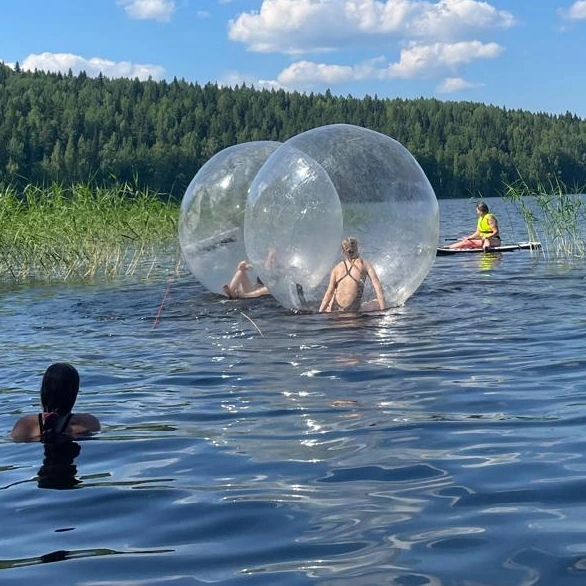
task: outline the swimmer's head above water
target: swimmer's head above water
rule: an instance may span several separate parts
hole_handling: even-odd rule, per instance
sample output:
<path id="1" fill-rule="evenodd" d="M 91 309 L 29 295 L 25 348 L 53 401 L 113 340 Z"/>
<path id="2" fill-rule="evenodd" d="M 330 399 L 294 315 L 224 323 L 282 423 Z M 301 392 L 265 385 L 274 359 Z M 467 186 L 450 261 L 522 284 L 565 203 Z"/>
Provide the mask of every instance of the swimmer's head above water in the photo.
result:
<path id="1" fill-rule="evenodd" d="M 358 258 L 359 254 L 358 249 L 358 242 L 356 238 L 352 237 L 345 237 L 342 242 L 342 251 L 348 258 L 353 259 Z"/>
<path id="2" fill-rule="evenodd" d="M 72 365 L 65 363 L 53 363 L 45 372 L 42 381 L 40 394 L 43 411 L 47 413 L 56 413 L 60 415 L 66 414 L 71 412 L 76 401 L 79 390 L 80 379 L 78 372 Z"/>

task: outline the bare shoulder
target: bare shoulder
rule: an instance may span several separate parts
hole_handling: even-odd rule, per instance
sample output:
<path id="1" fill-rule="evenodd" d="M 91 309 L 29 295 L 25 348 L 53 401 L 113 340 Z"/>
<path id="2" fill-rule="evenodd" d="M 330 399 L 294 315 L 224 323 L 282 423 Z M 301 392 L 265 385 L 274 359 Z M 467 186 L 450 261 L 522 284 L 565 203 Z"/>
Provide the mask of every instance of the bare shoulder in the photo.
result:
<path id="1" fill-rule="evenodd" d="M 96 432 L 101 430 L 101 425 L 99 419 L 92 414 L 88 413 L 75 413 L 70 420 L 69 425 L 74 435 Z"/>
<path id="2" fill-rule="evenodd" d="M 336 264 L 332 270 L 332 276 L 338 277 L 345 272 L 345 267 L 344 262 L 338 262 L 340 263 Z"/>
<path id="3" fill-rule="evenodd" d="M 365 261 L 364 268 L 366 271 L 369 277 L 374 284 L 379 283 L 380 281 L 378 274 L 373 264 L 369 261 Z"/>
<path id="4" fill-rule="evenodd" d="M 38 439 L 40 436 L 40 431 L 38 419 L 38 415 L 34 414 L 30 414 L 19 419 L 15 424 L 10 434 L 11 438 L 16 441 L 29 441 Z"/>

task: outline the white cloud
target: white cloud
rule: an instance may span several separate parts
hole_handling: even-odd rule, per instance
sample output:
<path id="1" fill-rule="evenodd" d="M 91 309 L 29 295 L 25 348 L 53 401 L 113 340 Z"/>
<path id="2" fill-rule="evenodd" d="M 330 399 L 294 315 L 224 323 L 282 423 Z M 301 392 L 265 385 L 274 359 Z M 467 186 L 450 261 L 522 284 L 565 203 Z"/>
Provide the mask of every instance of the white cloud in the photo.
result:
<path id="1" fill-rule="evenodd" d="M 341 84 L 369 80 L 412 79 L 427 79 L 443 75 L 447 72 L 457 71 L 460 67 L 478 59 L 490 59 L 499 56 L 503 49 L 495 43 L 484 44 L 476 41 L 447 44 L 448 43 L 438 43 L 427 45 L 412 43 L 402 51 L 399 62 L 389 64 L 384 57 L 379 57 L 351 65 L 341 65 L 320 63 L 304 60 L 293 63 L 284 69 L 277 77 L 278 84 L 289 89 L 307 90 L 320 87 L 330 87 Z M 457 82 L 461 78 L 451 77 L 441 86 L 445 91 L 451 87 L 455 88 L 456 83 L 460 83 L 460 89 L 464 89 L 463 80 Z"/>
<path id="2" fill-rule="evenodd" d="M 246 44 L 249 50 L 259 52 L 279 52 L 289 54 L 298 54 L 329 50 L 349 45 L 371 46 L 375 43 L 386 43 L 407 39 L 419 39 L 452 41 L 465 38 L 475 31 L 489 31 L 499 28 L 509 28 L 516 23 L 511 13 L 495 8 L 487 2 L 476 0 L 441 0 L 435 3 L 424 0 L 263 0 L 260 11 L 243 13 L 229 23 L 229 39 Z"/>
<path id="3" fill-rule="evenodd" d="M 123 7 L 129 17 L 133 19 L 144 20 L 155 20 L 161 22 L 166 22 L 170 21 L 172 15 L 175 10 L 175 4 L 174 0 L 118 0 L 117 4 Z"/>
<path id="4" fill-rule="evenodd" d="M 479 59 L 490 59 L 500 56 L 504 49 L 496 43 L 490 43 L 484 44 L 479 41 L 464 41 L 456 43 L 436 43 L 429 45 L 425 45 L 417 43 L 412 43 L 406 48 L 401 51 L 400 61 L 390 66 L 393 76 L 407 79 L 431 77 L 446 70 L 455 71 L 461 66 Z"/>
<path id="5" fill-rule="evenodd" d="M 471 32 L 486 31 L 497 29 L 509 29 L 517 23 L 510 11 L 498 10 L 487 2 L 474 0 L 443 0 L 434 4 L 426 2 L 420 2 L 421 12 L 414 20 L 411 32 L 414 37 L 421 37 L 432 39 L 454 40 L 468 36 Z"/>
<path id="6" fill-rule="evenodd" d="M 459 77 L 450 77 L 443 80 L 441 84 L 436 87 L 436 92 L 442 94 L 452 93 L 472 88 L 481 87 L 483 84 L 469 82 Z"/>
<path id="7" fill-rule="evenodd" d="M 242 86 L 244 83 L 249 87 L 254 87 L 256 89 L 287 89 L 275 80 L 263 80 L 253 76 L 234 71 L 231 71 L 224 74 L 221 78 L 217 80 L 218 85 L 228 87 Z"/>
<path id="8" fill-rule="evenodd" d="M 321 86 L 330 87 L 339 84 L 362 80 L 375 79 L 380 79 L 387 76 L 386 69 L 381 69 L 378 64 L 385 61 L 384 58 L 376 58 L 352 66 L 332 65 L 307 61 L 300 61 L 292 64 L 286 68 L 278 75 L 277 82 L 284 87 L 295 89 L 309 89 Z"/>
<path id="9" fill-rule="evenodd" d="M 586 20 L 586 0 L 577 0 L 567 9 L 559 9 L 558 11 L 561 16 L 569 20 Z"/>
<path id="10" fill-rule="evenodd" d="M 414 79 L 443 79 L 437 91 L 446 92 L 475 87 L 460 75 L 461 68 L 480 60 L 494 59 L 502 55 L 504 48 L 491 40 L 490 35 L 497 30 L 507 29 L 517 24 L 513 15 L 505 10 L 499 10 L 487 1 L 478 0 L 261 0 L 259 11 L 244 11 L 229 23 L 229 39 L 243 43 L 251 52 L 280 53 L 298 57 L 296 61 L 283 69 L 274 81 L 264 83 L 292 90 L 306 91 L 367 80 Z M 363 56 L 375 52 L 382 56 L 353 63 L 347 61 L 348 52 L 357 53 L 358 49 Z M 329 53 L 328 62 L 299 58 L 303 55 Z M 345 58 L 334 58 L 343 51 Z"/>
<path id="11" fill-rule="evenodd" d="M 340 16 L 336 10 L 331 10 L 331 2 L 304 0 L 264 0 L 259 13 L 244 13 L 228 23 L 229 38 L 246 44 L 252 52 L 276 52 L 293 54 L 329 50 L 338 44 L 340 39 Z"/>
<path id="12" fill-rule="evenodd" d="M 260 79 L 257 83 L 252 84 L 248 84 L 249 86 L 254 85 L 255 88 L 258 89 L 277 90 L 282 89 L 286 90 L 287 88 L 282 85 L 277 81 L 273 80 L 264 80 Z"/>
<path id="13" fill-rule="evenodd" d="M 68 53 L 50 53 L 46 52 L 39 54 L 31 54 L 20 64 L 21 70 L 36 70 L 67 73 L 70 69 L 75 75 L 84 70 L 89 77 L 97 77 L 100 73 L 106 77 L 113 78 L 125 77 L 145 80 L 151 77 L 155 80 L 163 79 L 166 70 L 161 66 L 150 64 L 134 64 L 126 61 L 116 62 L 96 57 L 88 59 L 80 56 Z"/>
<path id="14" fill-rule="evenodd" d="M 312 86 L 318 84 L 334 85 L 350 81 L 354 78 L 354 72 L 353 67 L 349 66 L 320 64 L 307 61 L 299 61 L 289 66 L 278 75 L 278 82 L 286 87 L 305 86 Z"/>

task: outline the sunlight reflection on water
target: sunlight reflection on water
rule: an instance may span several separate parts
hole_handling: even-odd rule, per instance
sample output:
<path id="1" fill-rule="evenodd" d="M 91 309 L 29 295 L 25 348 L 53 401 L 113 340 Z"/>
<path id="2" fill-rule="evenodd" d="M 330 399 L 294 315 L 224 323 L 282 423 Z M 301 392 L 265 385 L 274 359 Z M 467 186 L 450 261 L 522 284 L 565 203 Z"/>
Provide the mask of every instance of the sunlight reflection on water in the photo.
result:
<path id="1" fill-rule="evenodd" d="M 41 580 L 46 584 L 186 584 L 217 582 L 224 584 L 467 584 L 583 584 L 586 564 L 580 519 L 584 517 L 586 389 L 584 383 L 584 263 L 548 260 L 536 254 L 516 251 L 487 266 L 475 255 L 439 258 L 425 282 L 405 306 L 358 319 L 337 319 L 322 315 L 295 315 L 270 300 L 230 303 L 206 292 L 185 272 L 173 282 L 157 327 L 152 324 L 167 284 L 165 280 L 7 288 L 2 291 L 1 426 L 7 432 L 21 413 L 37 411 L 39 379 L 48 363 L 65 358 L 78 366 L 83 381 L 78 408 L 98 414 L 105 427 L 96 439 L 79 442 L 80 453 L 73 458 L 75 489 L 39 489 L 39 471 L 46 456 L 40 444 L 19 445 L 2 438 L 0 513 L 9 532 L 1 541 L 0 582 L 6 586 Z M 442 202 L 442 214 L 457 202 Z M 60 463 L 71 473 L 71 462 Z"/>

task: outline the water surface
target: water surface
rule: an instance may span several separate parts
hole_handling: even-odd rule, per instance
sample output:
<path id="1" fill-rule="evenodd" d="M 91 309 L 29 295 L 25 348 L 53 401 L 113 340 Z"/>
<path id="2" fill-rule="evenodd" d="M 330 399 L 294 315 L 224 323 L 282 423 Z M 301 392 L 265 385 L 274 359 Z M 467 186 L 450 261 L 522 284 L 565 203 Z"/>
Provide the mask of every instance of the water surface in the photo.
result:
<path id="1" fill-rule="evenodd" d="M 0 538 L 0 585 L 35 583 L 62 585 L 152 585 L 239 584 L 351 586 L 360 585 L 583 585 L 586 581 L 585 491 L 586 354 L 584 261 L 521 251 L 506 254 L 439 257 L 421 287 L 403 307 L 358 318 L 292 314 L 270 299 L 229 302 L 208 293 L 185 271 L 176 278 L 126 279 L 106 283 L 0 286 L 0 317 L 3 360 L 0 366 L 0 489 L 4 537 Z M 6 435 L 19 415 L 37 411 L 39 382 L 46 365 L 64 359 L 78 366 L 83 382 L 77 408 L 97 414 L 104 424 L 99 436 L 48 454 L 40 443 L 14 444 Z M 475 206 L 466 200 L 440 201 L 442 239 L 472 232 Z M 498 200 L 492 203 L 508 241 L 526 240 L 522 224 Z M 160 320 L 155 319 L 168 286 Z"/>

